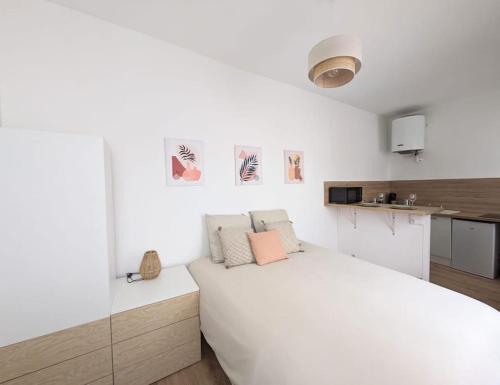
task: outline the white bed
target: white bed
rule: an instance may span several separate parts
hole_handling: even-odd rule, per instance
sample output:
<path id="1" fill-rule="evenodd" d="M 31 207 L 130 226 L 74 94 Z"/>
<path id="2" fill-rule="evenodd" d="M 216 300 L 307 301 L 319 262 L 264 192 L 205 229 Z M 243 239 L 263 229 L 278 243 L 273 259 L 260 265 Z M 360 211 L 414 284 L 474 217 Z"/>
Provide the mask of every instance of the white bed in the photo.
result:
<path id="1" fill-rule="evenodd" d="M 200 287 L 200 310 L 202 331 L 234 385 L 414 385 L 500 385 L 500 312 L 478 301 L 418 279 L 307 243 L 306 252 L 293 254 L 286 260 L 263 266 L 253 264 L 227 269 L 221 264 L 213 264 L 207 257 L 195 261 L 188 267 Z"/>

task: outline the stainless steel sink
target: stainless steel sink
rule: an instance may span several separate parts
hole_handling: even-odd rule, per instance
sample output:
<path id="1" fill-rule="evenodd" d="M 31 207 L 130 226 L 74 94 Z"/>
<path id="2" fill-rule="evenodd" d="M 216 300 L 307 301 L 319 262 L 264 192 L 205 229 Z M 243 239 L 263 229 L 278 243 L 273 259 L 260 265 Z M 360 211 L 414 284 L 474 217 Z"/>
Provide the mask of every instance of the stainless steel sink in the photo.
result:
<path id="1" fill-rule="evenodd" d="M 380 204 L 374 203 L 362 202 L 364 203 L 359 203 L 358 206 L 365 207 L 380 207 Z"/>
<path id="2" fill-rule="evenodd" d="M 416 210 L 416 208 L 412 206 L 404 205 L 394 205 L 390 206 L 391 209 L 408 210 Z"/>
<path id="3" fill-rule="evenodd" d="M 461 211 L 454 210 L 450 210 L 444 209 L 439 212 L 441 214 L 447 215 L 451 215 L 459 213 Z"/>

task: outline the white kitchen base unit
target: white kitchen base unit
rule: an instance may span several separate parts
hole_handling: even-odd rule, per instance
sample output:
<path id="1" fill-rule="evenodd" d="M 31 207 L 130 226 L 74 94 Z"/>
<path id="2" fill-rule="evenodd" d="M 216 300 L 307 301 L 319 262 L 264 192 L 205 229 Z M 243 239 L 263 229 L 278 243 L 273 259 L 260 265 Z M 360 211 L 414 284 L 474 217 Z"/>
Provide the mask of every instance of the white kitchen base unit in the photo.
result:
<path id="1" fill-rule="evenodd" d="M 430 266 L 430 215 L 420 211 L 390 211 L 379 208 L 369 210 L 352 205 L 342 207 L 336 206 L 338 221 L 338 247 L 340 251 L 358 258 L 414 276 L 428 281 Z"/>

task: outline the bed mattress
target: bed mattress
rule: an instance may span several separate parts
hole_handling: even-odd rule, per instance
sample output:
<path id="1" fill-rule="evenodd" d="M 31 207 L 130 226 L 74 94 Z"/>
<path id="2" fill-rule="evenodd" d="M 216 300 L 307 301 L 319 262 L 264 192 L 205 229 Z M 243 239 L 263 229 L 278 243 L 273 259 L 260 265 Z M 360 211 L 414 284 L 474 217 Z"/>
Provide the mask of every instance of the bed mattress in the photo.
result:
<path id="1" fill-rule="evenodd" d="M 189 269 L 200 287 L 200 306 L 201 330 L 234 385 L 402 385 L 500 385 L 500 312 L 475 300 L 425 281 L 342 254 L 306 243 L 305 252 L 292 254 L 289 259 L 264 266 L 248 265 L 227 269 L 221 264 L 212 264 L 208 258 L 201 258 L 190 264 Z"/>

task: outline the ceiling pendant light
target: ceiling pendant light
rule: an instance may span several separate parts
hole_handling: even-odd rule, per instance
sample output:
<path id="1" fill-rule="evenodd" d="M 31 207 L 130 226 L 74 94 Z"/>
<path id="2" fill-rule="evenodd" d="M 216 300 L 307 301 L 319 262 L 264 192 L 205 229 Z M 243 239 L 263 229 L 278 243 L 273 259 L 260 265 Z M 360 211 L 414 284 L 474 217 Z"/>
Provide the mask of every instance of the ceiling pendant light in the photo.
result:
<path id="1" fill-rule="evenodd" d="M 350 82 L 361 68 L 362 48 L 361 40 L 357 37 L 345 35 L 339 35 L 330 37 L 320 42 L 313 47 L 309 54 L 309 69 L 308 78 L 317 86 L 323 88 L 330 88 L 339 87 Z"/>

